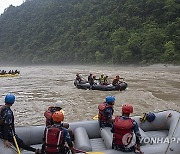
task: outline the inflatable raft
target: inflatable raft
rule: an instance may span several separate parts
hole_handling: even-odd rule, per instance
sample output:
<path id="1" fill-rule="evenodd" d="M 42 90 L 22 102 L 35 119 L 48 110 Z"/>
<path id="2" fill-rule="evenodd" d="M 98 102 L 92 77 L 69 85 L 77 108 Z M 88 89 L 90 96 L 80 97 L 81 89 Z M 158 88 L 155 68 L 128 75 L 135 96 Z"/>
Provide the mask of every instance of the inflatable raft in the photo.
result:
<path id="1" fill-rule="evenodd" d="M 0 77 L 14 77 L 19 76 L 19 73 L 15 73 L 17 74 L 2 74 L 4 75 L 0 74 Z"/>
<path id="2" fill-rule="evenodd" d="M 88 82 L 79 83 L 76 81 L 74 81 L 74 85 L 79 89 L 83 89 L 88 90 L 86 89 L 93 90 L 108 91 L 121 91 L 126 89 L 127 87 L 127 83 L 123 82 L 122 81 L 119 85 L 115 86 L 111 85 L 113 84 L 105 85 L 95 84 L 91 86 Z"/>
<path id="3" fill-rule="evenodd" d="M 180 154 L 180 113 L 172 110 L 155 113 L 156 119 L 151 123 L 147 121 L 140 123 L 139 116 L 131 117 L 136 120 L 139 125 L 142 138 L 141 145 L 142 143 L 141 149 L 144 154 Z M 117 151 L 112 149 L 112 133 L 110 132 L 110 128 L 107 127 L 100 130 L 97 119 L 92 121 L 88 121 L 74 122 L 70 123 L 70 128 L 73 130 L 75 139 L 74 144 L 75 144 L 75 148 L 83 151 L 87 151 L 91 154 L 123 154 L 123 152 Z M 30 126 L 28 127 L 17 127 L 16 132 L 19 136 L 26 144 L 41 148 L 42 140 L 45 126 Z M 14 147 L 10 148 L 5 148 L 2 140 L 0 140 L 0 154 L 16 154 L 16 150 Z M 20 154 L 32 154 L 28 151 L 22 150 Z M 134 154 L 132 152 L 125 154 Z"/>

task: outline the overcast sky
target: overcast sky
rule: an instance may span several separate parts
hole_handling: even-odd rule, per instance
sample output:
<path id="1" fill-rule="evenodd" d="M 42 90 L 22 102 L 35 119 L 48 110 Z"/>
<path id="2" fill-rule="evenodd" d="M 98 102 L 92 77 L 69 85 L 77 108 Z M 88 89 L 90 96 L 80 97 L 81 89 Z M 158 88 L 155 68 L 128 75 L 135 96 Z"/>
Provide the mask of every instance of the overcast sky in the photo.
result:
<path id="1" fill-rule="evenodd" d="M 22 4 L 23 2 L 23 0 L 0 0 L 0 14 L 2 14 L 3 13 L 5 8 L 10 7 L 8 6 L 12 4 L 14 6 L 18 6 Z"/>

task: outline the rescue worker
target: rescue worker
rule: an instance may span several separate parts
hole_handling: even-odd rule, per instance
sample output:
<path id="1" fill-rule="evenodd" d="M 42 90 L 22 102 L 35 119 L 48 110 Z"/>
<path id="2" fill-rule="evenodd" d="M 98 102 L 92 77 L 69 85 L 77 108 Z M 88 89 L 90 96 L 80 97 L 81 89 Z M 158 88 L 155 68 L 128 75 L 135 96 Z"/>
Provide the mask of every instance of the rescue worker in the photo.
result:
<path id="1" fill-rule="evenodd" d="M 62 101 L 59 101 L 55 102 L 54 106 L 52 106 L 48 107 L 48 110 L 44 112 L 44 116 L 46 117 L 46 126 L 51 125 L 55 124 L 54 123 L 52 119 L 52 116 L 55 111 L 61 111 L 64 115 L 64 111 L 62 110 L 63 102 Z"/>
<path id="2" fill-rule="evenodd" d="M 108 78 L 107 74 L 104 78 L 103 86 L 104 85 L 108 85 L 109 84 L 108 82 Z"/>
<path id="3" fill-rule="evenodd" d="M 59 100 L 60 101 L 58 101 L 53 105 L 55 106 L 50 106 L 47 111 L 44 112 L 44 116 L 46 117 L 46 126 L 51 125 L 55 124 L 54 123 L 53 119 L 52 118 L 53 114 L 57 111 L 59 111 L 63 113 L 64 116 L 64 111 L 62 110 L 63 106 L 63 102 Z M 64 122 L 60 124 L 62 125 L 61 126 L 67 129 L 68 129 L 69 132 L 72 139 L 73 141 L 74 137 L 73 133 L 71 129 L 69 129 L 69 124 Z"/>
<path id="4" fill-rule="evenodd" d="M 80 83 L 82 83 L 83 79 L 82 78 L 79 74 L 78 72 L 76 75 L 76 81 Z"/>
<path id="5" fill-rule="evenodd" d="M 118 74 L 113 80 L 112 83 L 113 86 L 115 86 L 119 85 L 119 80 L 120 78 Z"/>
<path id="6" fill-rule="evenodd" d="M 118 74 L 113 80 L 112 83 L 113 86 L 117 86 L 121 83 L 123 82 L 119 80 L 121 79 L 124 80 L 124 78 L 120 78 Z"/>
<path id="7" fill-rule="evenodd" d="M 15 101 L 15 96 L 12 94 L 7 94 L 5 97 L 5 105 L 2 105 L 0 108 L 0 139 L 1 137 L 4 141 L 4 145 L 7 147 L 11 147 L 11 142 L 15 145 L 14 139 L 13 138 L 13 134 L 15 134 L 15 135 L 16 140 L 19 147 L 29 151 L 35 152 L 37 154 L 40 152 L 39 150 L 24 144 L 24 143 L 15 133 L 14 121 L 14 117 L 13 112 L 11 109 L 11 107 L 14 103 Z"/>
<path id="8" fill-rule="evenodd" d="M 75 153 L 71 139 L 67 129 L 63 127 L 62 127 L 61 123 L 64 119 L 64 116 L 62 112 L 58 111 L 56 111 L 52 116 L 52 118 L 54 122 L 54 123 L 51 127 L 50 125 L 45 128 L 44 135 L 44 144 L 43 142 L 41 153 L 44 154 L 65 154 L 69 152 L 70 149 L 73 154 Z M 65 146 L 65 143 L 69 144 L 68 145 L 68 147 Z"/>
<path id="9" fill-rule="evenodd" d="M 112 130 L 111 130 L 113 134 L 113 139 L 112 148 L 119 151 L 127 152 L 131 152 L 133 151 L 137 153 L 142 153 L 140 149 L 140 142 L 141 136 L 137 122 L 129 117 L 130 113 L 133 113 L 133 108 L 130 104 L 126 104 L 122 106 L 122 116 L 117 116 L 115 117 Z M 131 143 L 133 136 L 133 131 L 136 137 L 136 141 L 135 145 L 131 145 Z"/>
<path id="10" fill-rule="evenodd" d="M 101 74 L 100 78 L 99 79 L 99 84 L 103 85 L 104 81 L 104 74 Z"/>
<path id="11" fill-rule="evenodd" d="M 20 74 L 20 71 L 15 70 L 14 74 L 15 73 L 16 74 Z"/>
<path id="12" fill-rule="evenodd" d="M 113 120 L 112 118 L 114 111 L 113 106 L 115 103 L 115 97 L 113 96 L 107 96 L 105 100 L 105 102 L 101 103 L 98 107 L 99 110 L 98 119 L 100 127 L 112 127 Z"/>
<path id="13" fill-rule="evenodd" d="M 88 81 L 91 86 L 94 85 L 94 80 L 92 75 L 91 73 L 88 77 Z"/>

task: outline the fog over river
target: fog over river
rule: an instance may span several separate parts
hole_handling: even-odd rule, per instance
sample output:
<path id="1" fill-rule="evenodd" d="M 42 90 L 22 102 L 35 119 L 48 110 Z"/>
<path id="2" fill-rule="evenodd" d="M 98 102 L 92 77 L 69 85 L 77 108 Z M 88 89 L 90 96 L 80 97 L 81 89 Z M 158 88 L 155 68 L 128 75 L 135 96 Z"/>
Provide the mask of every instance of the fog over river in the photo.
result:
<path id="1" fill-rule="evenodd" d="M 35 66 L 13 67 L 0 67 L 1 71 L 3 69 L 7 71 L 18 69 L 22 73 L 17 77 L 0 77 L 0 104 L 4 104 L 4 97 L 7 93 L 11 92 L 16 95 L 16 101 L 12 108 L 14 112 L 16 125 L 41 125 L 45 123 L 44 112 L 49 106 L 54 104 L 58 100 L 62 100 L 64 104 L 65 117 L 65 121 L 72 122 L 70 121 L 87 120 L 85 119 L 91 120 L 93 116 L 97 114 L 98 110 L 97 108 L 98 104 L 104 101 L 106 96 L 113 95 L 117 98 L 114 107 L 115 111 L 114 115 L 117 115 L 121 113 L 121 106 L 125 103 L 131 103 L 134 107 L 134 111 L 133 115 L 140 115 L 141 113 L 150 111 L 155 112 L 162 110 L 172 109 L 180 111 L 180 66 L 165 65 L 154 65 L 145 67 L 127 66 L 84 66 L 74 65 L 72 66 Z M 98 77 L 103 73 L 109 76 L 111 82 L 116 75 L 118 75 L 125 78 L 125 80 L 128 84 L 128 88 L 124 91 L 107 91 L 87 90 L 77 89 L 73 84 L 76 73 L 80 73 L 85 79 L 91 73 L 96 75 Z"/>

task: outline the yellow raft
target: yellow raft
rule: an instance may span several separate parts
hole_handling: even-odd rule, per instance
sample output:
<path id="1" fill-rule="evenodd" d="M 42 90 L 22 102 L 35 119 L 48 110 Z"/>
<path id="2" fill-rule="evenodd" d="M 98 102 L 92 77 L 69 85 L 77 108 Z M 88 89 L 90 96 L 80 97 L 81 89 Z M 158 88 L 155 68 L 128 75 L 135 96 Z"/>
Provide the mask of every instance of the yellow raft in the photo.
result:
<path id="1" fill-rule="evenodd" d="M 2 74 L 4 75 L 0 74 L 0 77 L 16 77 L 20 75 L 21 74 L 15 73 L 17 74 Z"/>

